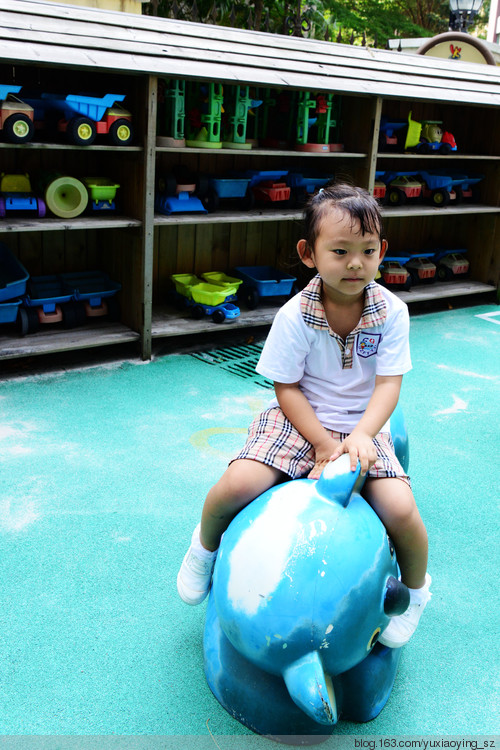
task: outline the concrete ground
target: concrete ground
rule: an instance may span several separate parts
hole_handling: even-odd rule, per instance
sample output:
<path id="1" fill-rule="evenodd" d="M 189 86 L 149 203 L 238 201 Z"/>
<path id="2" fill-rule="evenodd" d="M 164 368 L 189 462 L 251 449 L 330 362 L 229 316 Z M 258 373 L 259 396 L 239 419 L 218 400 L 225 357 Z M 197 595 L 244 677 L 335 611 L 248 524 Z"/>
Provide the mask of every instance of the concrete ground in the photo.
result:
<path id="1" fill-rule="evenodd" d="M 252 375 L 254 348 L 242 349 L 235 365 L 213 355 L 173 354 L 145 363 L 128 361 L 73 370 L 21 376 L 0 381 L 0 446 L 1 468 L 0 521 L 0 739 L 1 747 L 89 747 L 92 736 L 101 737 L 99 747 L 151 747 L 154 736 L 164 738 L 163 747 L 186 747 L 186 738 L 222 748 L 226 739 L 264 743 L 225 712 L 209 691 L 203 673 L 202 640 L 205 604 L 191 609 L 176 596 L 176 575 L 207 492 L 243 439 L 250 419 L 270 398 L 270 391 Z M 411 338 L 414 369 L 405 377 L 401 400 L 409 427 L 411 450 L 410 470 L 415 494 L 429 533 L 433 598 L 413 639 L 404 649 L 394 689 L 385 710 L 367 726 L 340 721 L 336 734 L 369 737 L 428 735 L 445 736 L 493 735 L 498 732 L 498 478 L 499 454 L 500 312 L 492 305 L 413 316 Z M 66 736 L 66 744 L 47 744 L 49 737 Z M 115 746 L 112 735 L 120 736 L 124 743 Z M 151 737 L 148 745 L 141 744 L 142 735 Z M 87 736 L 87 745 L 73 744 Z M 334 747 L 334 737 L 323 746 Z"/>

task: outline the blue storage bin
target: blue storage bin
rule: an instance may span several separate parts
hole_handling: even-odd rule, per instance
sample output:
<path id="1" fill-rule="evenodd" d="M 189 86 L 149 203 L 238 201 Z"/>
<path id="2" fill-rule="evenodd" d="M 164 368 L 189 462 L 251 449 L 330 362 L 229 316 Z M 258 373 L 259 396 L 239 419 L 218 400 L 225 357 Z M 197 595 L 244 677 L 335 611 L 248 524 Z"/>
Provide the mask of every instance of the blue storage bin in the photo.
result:
<path id="1" fill-rule="evenodd" d="M 24 304 L 28 307 L 42 307 L 44 312 L 48 314 L 52 313 L 56 310 L 56 306 L 70 301 L 73 295 L 67 292 L 58 275 L 47 275 L 45 276 L 31 277 L 28 286 L 28 293 L 24 299 Z"/>
<path id="2" fill-rule="evenodd" d="M 19 307 L 21 304 L 21 299 L 9 301 L 8 302 L 0 303 L 0 324 L 7 323 L 15 322 L 17 318 Z"/>
<path id="3" fill-rule="evenodd" d="M 287 295 L 291 294 L 296 277 L 292 276 L 273 267 L 269 266 L 240 266 L 235 268 L 236 274 L 243 280 L 244 284 L 254 287 L 258 292 L 260 296 L 272 296 Z"/>
<path id="4" fill-rule="evenodd" d="M 29 275 L 25 268 L 4 243 L 0 243 L 0 302 L 7 300 L 11 300 L 24 296 L 26 289 L 26 285 Z"/>

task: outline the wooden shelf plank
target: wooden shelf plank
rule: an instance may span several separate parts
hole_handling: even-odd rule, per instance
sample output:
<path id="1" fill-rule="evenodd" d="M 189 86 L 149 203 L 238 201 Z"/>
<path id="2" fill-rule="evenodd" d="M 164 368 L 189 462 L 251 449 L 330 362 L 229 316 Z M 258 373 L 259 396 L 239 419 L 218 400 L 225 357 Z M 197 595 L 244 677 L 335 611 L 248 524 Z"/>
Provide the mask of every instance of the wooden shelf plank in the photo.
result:
<path id="1" fill-rule="evenodd" d="M 111 229 L 137 227 L 141 226 L 141 221 L 128 217 L 120 217 L 108 215 L 103 215 L 97 218 L 90 216 L 84 216 L 68 219 L 54 218 L 32 219 L 24 217 L 20 218 L 12 218 L 10 217 L 0 220 L 0 232 L 12 232 L 49 231 L 93 229 Z"/>
<path id="2" fill-rule="evenodd" d="M 0 336 L 0 359 L 10 359 L 127 343 L 139 342 L 140 335 L 123 325 L 104 322 L 100 324 L 69 330 L 62 330 L 55 327 L 22 338 L 6 335 Z M 203 333 L 215 333 L 220 330 L 239 329 L 263 326 L 270 326 L 280 305 L 265 303 L 252 311 L 242 310 L 240 317 L 228 323 L 216 324 L 208 317 L 201 320 L 192 319 L 189 315 L 180 313 L 169 307 L 155 307 L 153 313 L 152 338 L 185 336 Z M 495 290 L 494 286 L 468 280 L 458 282 L 437 283 L 432 285 L 415 286 L 409 291 L 401 291 L 395 293 L 408 304 L 418 302 L 476 294 L 487 293 Z"/>
<path id="3" fill-rule="evenodd" d="M 152 338 L 183 336 L 195 334 L 215 332 L 219 330 L 237 329 L 270 325 L 282 303 L 276 305 L 264 303 L 252 311 L 242 309 L 240 317 L 228 323 L 215 324 L 208 316 L 201 320 L 195 320 L 186 313 L 180 313 L 172 308 L 165 306 L 158 306 L 153 309 Z M 495 290 L 494 286 L 470 280 L 415 286 L 409 291 L 400 291 L 394 292 L 408 304 L 418 302 L 456 297 L 477 294 L 487 293 Z"/>
<path id="4" fill-rule="evenodd" d="M 471 214 L 476 215 L 481 214 L 500 213 L 500 206 L 490 206 L 482 204 L 474 204 L 460 203 L 456 205 L 451 204 L 441 208 L 423 204 L 408 205 L 408 203 L 403 206 L 397 207 L 388 207 L 382 206 L 382 214 L 384 218 L 399 217 L 440 216 L 455 214 Z"/>
<path id="5" fill-rule="evenodd" d="M 68 351 L 86 349 L 140 341 L 140 335 L 122 324 L 102 322 L 96 325 L 87 325 L 77 329 L 67 330 L 51 327 L 34 334 L 19 338 L 14 335 L 0 335 L 0 359 L 10 359 Z"/>
<path id="6" fill-rule="evenodd" d="M 91 148 L 92 152 L 96 151 L 99 152 L 143 152 L 142 146 L 116 146 L 101 144 L 92 144 L 92 146 L 81 146 L 63 143 L 43 142 L 32 141 L 24 144 L 15 144 L 4 142 L 0 144 L 0 150 L 8 149 L 9 150 L 48 150 L 71 151 L 87 151 Z"/>
<path id="7" fill-rule="evenodd" d="M 300 210 L 292 209 L 265 209 L 261 210 L 241 211 L 232 211 L 228 210 L 205 214 L 201 213 L 181 214 L 172 214 L 168 216 L 155 215 L 154 224 L 161 226 L 162 224 L 173 225 L 183 224 L 242 223 L 276 221 L 283 221 L 300 220 L 302 213 Z"/>
<path id="8" fill-rule="evenodd" d="M 183 147 L 179 148 L 158 146 L 157 144 L 156 151 L 161 152 L 189 154 L 220 155 L 255 156 L 259 157 L 264 156 L 295 157 L 320 157 L 327 160 L 331 158 L 337 159 L 341 158 L 358 159 L 362 159 L 367 157 L 367 153 L 342 151 L 332 152 L 322 152 L 257 148 L 239 150 L 229 148 L 211 149 L 192 147 Z"/>
<path id="9" fill-rule="evenodd" d="M 195 320 L 185 313 L 181 313 L 169 307 L 155 307 L 153 311 L 152 332 L 152 338 L 180 336 L 208 332 L 217 332 L 217 330 L 246 328 L 250 327 L 270 325 L 281 305 L 263 304 L 253 311 L 242 310 L 240 316 L 232 321 L 219 324 L 214 323 L 208 316 L 200 320 Z"/>
<path id="10" fill-rule="evenodd" d="M 155 214 L 154 224 L 158 226 L 165 225 L 194 224 L 233 223 L 243 223 L 273 221 L 286 221 L 301 220 L 303 211 L 295 209 L 267 209 L 253 210 L 245 212 L 225 210 L 209 214 L 198 213 L 174 214 L 167 216 Z M 422 204 L 410 205 L 406 204 L 400 207 L 382 207 L 382 213 L 385 219 L 391 218 L 427 216 L 438 216 L 456 214 L 465 214 L 500 213 L 500 207 L 461 203 L 456 206 L 451 205 L 441 208 Z"/>
<path id="11" fill-rule="evenodd" d="M 140 227 L 141 221 L 128 217 L 106 215 L 96 218 L 89 216 L 82 216 L 70 219 L 50 218 L 6 218 L 0 221 L 0 232 L 12 232 L 51 231 L 93 229 L 110 229 Z M 247 211 L 225 210 L 210 214 L 194 213 L 163 215 L 155 214 L 154 224 L 158 226 L 165 225 L 257 222 L 301 220 L 302 211 L 295 209 L 268 209 L 264 208 Z M 469 204 L 461 203 L 456 206 L 452 205 L 441 208 L 420 204 L 397 207 L 382 207 L 382 213 L 385 218 L 397 217 L 434 216 L 449 214 L 481 214 L 500 213 L 500 206 L 489 206 L 482 204 Z"/>
<path id="12" fill-rule="evenodd" d="M 399 291 L 395 293 L 407 304 L 418 302 L 449 298 L 477 294 L 488 293 L 496 290 L 495 286 L 467 279 L 462 281 L 438 282 L 427 285 L 423 284 L 413 286 L 409 291 Z"/>
<path id="13" fill-rule="evenodd" d="M 489 160 L 496 161 L 500 160 L 500 156 L 490 155 L 457 153 L 449 154 L 428 154 L 388 152 L 379 152 L 377 155 L 377 159 L 417 160 L 421 162 L 425 159 L 431 162 L 438 160 L 444 160 L 448 162 L 448 165 L 453 167 L 453 162 L 460 160 L 471 160 L 475 161 L 482 160 Z"/>

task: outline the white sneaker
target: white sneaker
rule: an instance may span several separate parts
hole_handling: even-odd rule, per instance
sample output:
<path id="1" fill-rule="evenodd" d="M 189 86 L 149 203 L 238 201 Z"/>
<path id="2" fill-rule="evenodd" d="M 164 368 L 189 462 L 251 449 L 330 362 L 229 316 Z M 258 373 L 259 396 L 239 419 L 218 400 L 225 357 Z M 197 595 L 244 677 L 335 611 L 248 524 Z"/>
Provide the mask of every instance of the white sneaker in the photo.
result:
<path id="1" fill-rule="evenodd" d="M 177 590 L 182 600 L 189 605 L 196 605 L 202 602 L 206 597 L 210 587 L 217 551 L 212 552 L 203 548 L 199 539 L 200 525 L 195 528 L 193 533 L 190 547 L 185 556 L 177 577 Z"/>
<path id="2" fill-rule="evenodd" d="M 407 643 L 415 631 L 425 607 L 432 595 L 429 590 L 432 580 L 430 575 L 426 574 L 425 585 L 420 589 L 410 589 L 410 603 L 408 608 L 403 614 L 393 617 L 388 626 L 379 637 L 378 642 L 391 648 L 399 648 Z"/>

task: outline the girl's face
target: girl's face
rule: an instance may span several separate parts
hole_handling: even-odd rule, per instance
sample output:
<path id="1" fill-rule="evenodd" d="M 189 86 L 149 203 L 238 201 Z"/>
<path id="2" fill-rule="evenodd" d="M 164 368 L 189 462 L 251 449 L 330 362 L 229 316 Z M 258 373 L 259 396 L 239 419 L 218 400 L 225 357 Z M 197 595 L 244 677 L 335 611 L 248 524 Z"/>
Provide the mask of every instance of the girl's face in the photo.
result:
<path id="1" fill-rule="evenodd" d="M 332 301 L 344 302 L 353 301 L 363 296 L 365 287 L 374 279 L 387 247 L 386 241 L 379 238 L 378 234 L 362 233 L 359 222 L 354 223 L 349 214 L 336 208 L 327 213 L 322 220 L 314 249 L 310 249 L 305 240 L 300 240 L 297 246 L 298 253 L 303 263 L 310 268 L 316 268 L 322 279 L 324 292 Z"/>

